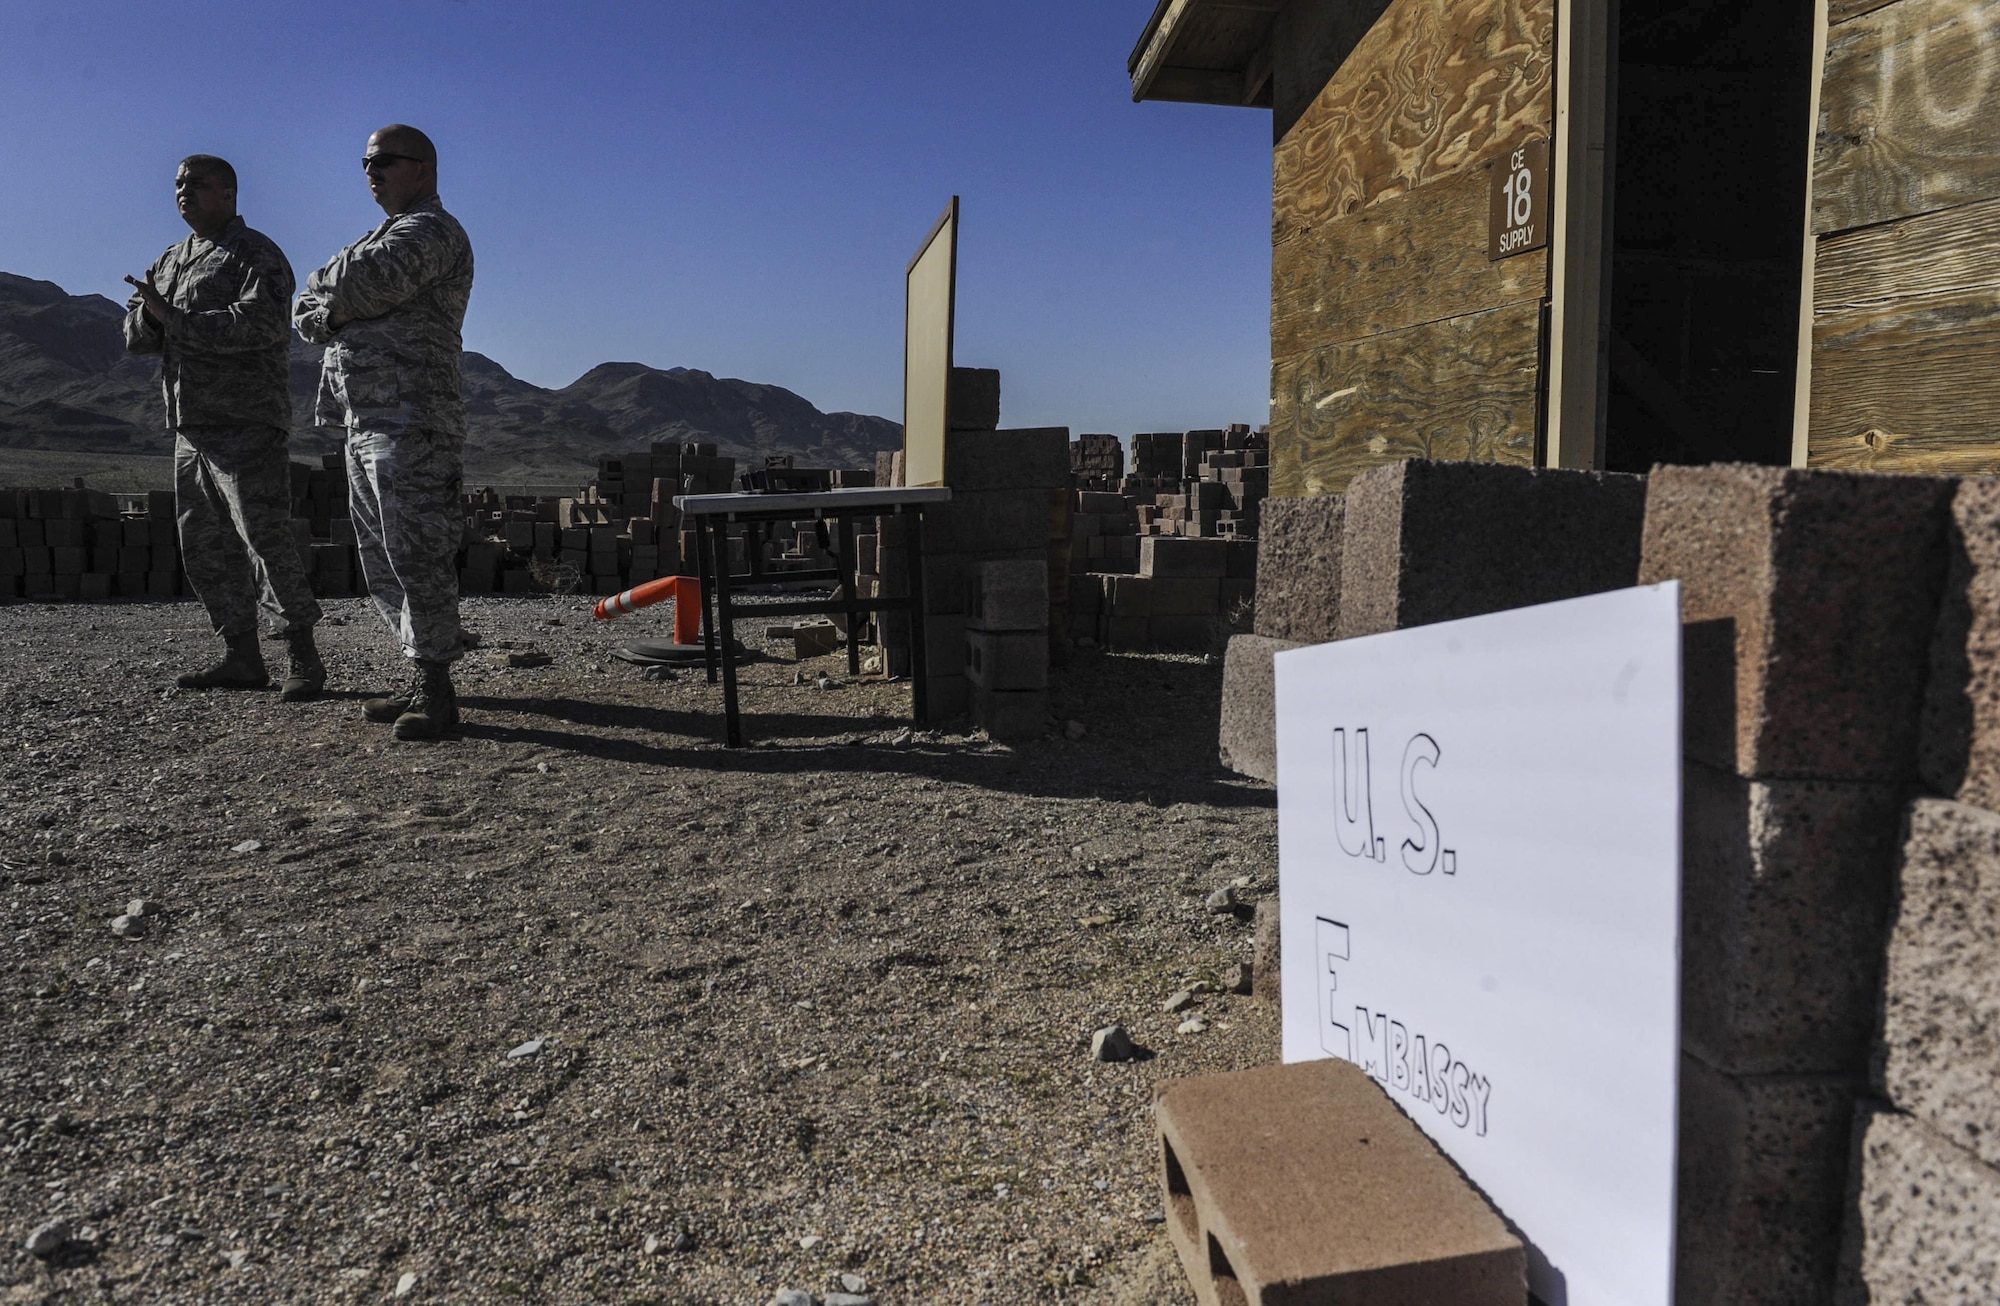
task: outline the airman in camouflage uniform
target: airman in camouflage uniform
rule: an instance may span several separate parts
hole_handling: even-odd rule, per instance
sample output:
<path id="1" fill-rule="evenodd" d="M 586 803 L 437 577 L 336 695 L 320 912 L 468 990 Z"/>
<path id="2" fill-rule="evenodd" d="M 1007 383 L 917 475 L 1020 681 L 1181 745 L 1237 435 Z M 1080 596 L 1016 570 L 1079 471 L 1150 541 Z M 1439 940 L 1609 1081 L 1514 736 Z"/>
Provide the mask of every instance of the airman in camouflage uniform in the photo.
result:
<path id="1" fill-rule="evenodd" d="M 371 599 L 415 666 L 409 688 L 363 704 L 369 720 L 394 722 L 397 739 L 438 737 L 458 722 L 450 664 L 463 654 L 455 557 L 462 541 L 462 452 L 466 426 L 461 370 L 461 329 L 473 281 L 473 253 L 464 229 L 442 206 L 436 192 L 436 152 L 428 138 L 414 128 L 393 124 L 370 136 L 364 162 L 372 194 L 389 218 L 311 275 L 294 309 L 294 323 L 306 341 L 326 344 L 317 403 L 317 422 L 346 429 L 350 506 Z"/>
<path id="2" fill-rule="evenodd" d="M 248 227 L 236 212 L 236 176 L 226 160 L 197 154 L 181 162 L 176 177 L 176 204 L 194 234 L 166 251 L 134 286 L 123 328 L 128 351 L 159 356 L 168 427 L 175 433 L 175 481 L 178 525 L 185 572 L 228 650 L 220 664 L 177 679 L 186 688 L 265 688 L 269 680 L 257 640 L 259 606 L 291 645 L 284 699 L 310 699 L 324 687 L 325 671 L 314 646 L 313 629 L 323 612 L 311 592 L 290 525 L 288 334 L 286 313 L 295 283 L 290 265 L 276 243 Z"/>

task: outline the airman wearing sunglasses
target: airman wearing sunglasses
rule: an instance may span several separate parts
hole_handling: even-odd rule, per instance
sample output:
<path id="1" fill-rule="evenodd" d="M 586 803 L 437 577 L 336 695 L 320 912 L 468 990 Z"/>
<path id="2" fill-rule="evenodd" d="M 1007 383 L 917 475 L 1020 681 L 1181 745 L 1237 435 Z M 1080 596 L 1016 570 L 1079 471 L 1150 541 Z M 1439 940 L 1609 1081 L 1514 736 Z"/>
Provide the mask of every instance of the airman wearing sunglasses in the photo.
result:
<path id="1" fill-rule="evenodd" d="M 161 380 L 168 427 L 175 437 L 176 515 L 185 574 L 227 650 L 218 664 L 179 676 L 182 688 L 263 689 L 270 683 L 258 641 L 259 609 L 291 645 L 283 696 L 288 702 L 316 697 L 327 679 L 312 634 L 322 612 L 310 589 L 292 532 L 288 446 L 292 409 L 288 380 L 289 335 L 286 317 L 294 285 L 293 272 L 280 247 L 237 216 L 237 175 L 228 161 L 199 153 L 181 161 L 175 180 L 176 206 L 193 234 L 167 250 L 141 278 L 124 277 L 134 288 L 123 325 L 129 352 L 161 355 Z"/>
<path id="2" fill-rule="evenodd" d="M 293 321 L 304 340 L 326 346 L 315 415 L 320 425 L 345 429 L 350 508 L 371 600 L 412 664 L 408 686 L 363 703 L 366 719 L 393 723 L 397 739 L 436 739 L 456 725 L 458 713 L 449 667 L 463 652 L 455 558 L 463 535 L 460 500 L 466 419 L 461 370 L 461 330 L 473 281 L 473 253 L 465 232 L 437 197 L 437 152 L 425 133 L 398 123 L 371 134 L 362 161 L 371 193 L 388 218 L 311 275 L 294 309 Z"/>

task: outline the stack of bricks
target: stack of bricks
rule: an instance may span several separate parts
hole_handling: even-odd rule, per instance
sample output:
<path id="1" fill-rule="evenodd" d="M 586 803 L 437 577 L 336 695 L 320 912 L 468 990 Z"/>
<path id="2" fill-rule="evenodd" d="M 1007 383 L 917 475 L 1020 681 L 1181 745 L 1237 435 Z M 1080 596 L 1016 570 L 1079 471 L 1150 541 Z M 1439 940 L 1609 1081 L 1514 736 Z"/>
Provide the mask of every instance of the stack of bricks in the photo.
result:
<path id="1" fill-rule="evenodd" d="M 360 570 L 354 529 L 349 512 L 349 490 L 343 453 L 322 455 L 319 465 L 294 461 L 290 464 L 292 529 L 313 593 L 319 597 L 353 597 L 367 592 Z"/>
<path id="2" fill-rule="evenodd" d="M 1969 480 L 1955 487 L 1947 529 L 1947 582 L 1930 656 L 1930 675 L 1918 738 L 1917 763 L 1925 787 L 1942 797 L 1919 799 L 1908 811 L 1888 941 L 1869 1096 L 1856 1116 L 1840 1302 L 1986 1302 L 2000 1299 L 2000 481 Z"/>
<path id="3" fill-rule="evenodd" d="M 1124 478 L 1124 448 L 1117 436 L 1106 434 L 1084 434 L 1071 443 L 1071 471 L 1073 484 L 1080 490 L 1120 492 Z"/>
<path id="4" fill-rule="evenodd" d="M 100 601 L 115 598 L 170 598 L 184 592 L 172 492 L 148 493 L 143 511 L 122 512 L 116 499 L 101 490 L 77 489 L 0 489 L 0 600 L 22 598 L 32 601 Z"/>
<path id="5" fill-rule="evenodd" d="M 1090 627 L 1099 645 L 1114 651 L 1153 649 L 1204 652 L 1214 648 L 1228 628 L 1242 624 L 1248 618 L 1255 594 L 1256 546 L 1253 541 L 1151 536 L 1140 538 L 1136 574 L 1082 574 L 1071 577 L 1070 612 L 1079 629 Z"/>
<path id="6" fill-rule="evenodd" d="M 1830 1300 L 1837 1276 L 1856 1105 L 1866 1098 L 1886 933 L 1895 914 L 1898 844 L 1906 791 L 1918 781 L 1918 725 L 1946 568 L 1950 480 L 1735 466 L 1656 469 L 1649 484 L 1640 583 L 1680 579 L 1684 622 L 1683 918 L 1678 1297 L 1690 1303 Z"/>
<path id="7" fill-rule="evenodd" d="M 554 589 L 609 595 L 662 576 L 694 572 L 694 534 L 683 530 L 672 498 L 683 493 L 722 493 L 734 488 L 734 458 L 719 456 L 713 443 L 657 443 L 648 450 L 601 459 L 597 477 L 572 497 L 498 496 L 488 489 L 465 498 L 466 538 L 459 557 L 461 591 L 470 594 L 539 592 Z M 731 539 L 731 561 L 741 569 L 742 541 Z"/>
<path id="8" fill-rule="evenodd" d="M 1139 533 L 1201 537 L 1255 537 L 1259 505 L 1268 493 L 1268 432 L 1238 424 L 1223 430 L 1134 436 L 1134 475 L 1124 482 L 1123 492 L 1136 500 Z"/>
<path id="9" fill-rule="evenodd" d="M 1139 558 L 1139 517 L 1134 498 L 1118 492 L 1085 488 L 1073 492 L 1071 571 L 1082 573 L 1136 574 Z"/>
<path id="10" fill-rule="evenodd" d="M 1044 562 L 1032 560 L 981 563 L 970 572 L 965 607 L 966 652 L 965 663 L 974 721 L 996 739 L 1033 738 L 1045 732 L 1049 710 L 1049 572 Z"/>

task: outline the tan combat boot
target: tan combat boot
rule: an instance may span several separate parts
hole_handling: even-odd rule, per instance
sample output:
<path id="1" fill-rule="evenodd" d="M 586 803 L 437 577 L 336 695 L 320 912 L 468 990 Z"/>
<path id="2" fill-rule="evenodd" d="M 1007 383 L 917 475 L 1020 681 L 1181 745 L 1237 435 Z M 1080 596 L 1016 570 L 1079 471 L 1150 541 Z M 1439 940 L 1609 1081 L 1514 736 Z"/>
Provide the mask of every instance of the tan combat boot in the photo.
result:
<path id="1" fill-rule="evenodd" d="M 244 634 L 225 636 L 226 653 L 220 662 L 203 670 L 185 673 L 177 677 L 176 684 L 183 689 L 263 689 L 268 687 L 269 679 L 255 630 Z"/>
<path id="2" fill-rule="evenodd" d="M 450 678 L 450 663 L 419 661 L 421 674 L 408 710 L 395 721 L 394 736 L 400 740 L 437 739 L 458 725 L 455 689 Z"/>
<path id="3" fill-rule="evenodd" d="M 411 704 L 424 678 L 422 663 L 413 663 L 407 682 L 402 687 L 383 696 L 364 700 L 361 710 L 365 719 L 371 722 L 393 724 L 410 711 Z"/>
<path id="4" fill-rule="evenodd" d="M 318 697 L 324 688 L 327 677 L 326 669 L 317 652 L 313 631 L 309 627 L 287 635 L 288 659 L 287 674 L 281 688 L 281 700 L 288 702 L 307 701 Z"/>

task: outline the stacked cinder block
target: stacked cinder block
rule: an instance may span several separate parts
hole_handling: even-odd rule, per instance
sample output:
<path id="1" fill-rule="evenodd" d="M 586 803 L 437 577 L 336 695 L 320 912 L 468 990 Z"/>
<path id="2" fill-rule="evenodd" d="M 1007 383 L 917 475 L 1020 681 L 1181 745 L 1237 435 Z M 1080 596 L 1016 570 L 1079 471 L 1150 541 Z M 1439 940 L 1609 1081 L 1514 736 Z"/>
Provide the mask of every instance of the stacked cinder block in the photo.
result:
<path id="1" fill-rule="evenodd" d="M 1526 1249 L 1489 1204 L 1364 1071 L 1343 1059 L 1325 1059 L 1161 1082 L 1154 1091 L 1160 1182 L 1167 1232 L 1202 1306 L 1239 1306 L 1244 1303 L 1450 1303 L 1454 1306 L 1526 1306 Z"/>
<path id="2" fill-rule="evenodd" d="M 1833 1289 L 1848 1180 L 1850 1128 L 1857 1100 L 1865 1091 L 1885 932 L 1892 914 L 1902 794 L 1917 778 L 1917 723 L 1945 571 L 1948 480 L 1736 466 L 1656 469 L 1649 484 L 1641 583 L 1680 579 L 1685 624 L 1681 1140 L 1677 1284 L 1681 1302 L 1828 1301 Z"/>
<path id="3" fill-rule="evenodd" d="M 1918 766 L 1925 785 L 1941 797 L 1918 800 L 1908 814 L 1885 964 L 1872 1096 L 1856 1117 L 1841 1302 L 1960 1302 L 2000 1300 L 2000 481 L 1981 479 L 1956 486 L 1947 537 L 1950 559 L 1918 744 Z"/>
<path id="4" fill-rule="evenodd" d="M 1061 427 L 1013 430 L 953 430 L 947 437 L 944 464 L 945 483 L 952 489 L 951 501 L 929 508 L 924 515 L 924 577 L 929 709 L 934 719 L 947 720 L 964 714 L 970 705 L 971 684 L 966 675 L 967 581 L 978 564 L 999 561 L 1035 562 L 1047 569 L 1053 554 L 1052 535 L 1063 526 L 1052 509 L 1067 492 L 1069 431 Z"/>
<path id="5" fill-rule="evenodd" d="M 970 573 L 965 607 L 966 637 L 965 672 L 971 686 L 972 719 L 996 739 L 1032 738 L 1043 734 L 1049 713 L 1049 573 L 1045 562 L 1031 559 L 980 563 Z"/>
<path id="6" fill-rule="evenodd" d="M 1638 572 L 1640 528 L 1645 508 L 1645 478 L 1608 473 L 1412 460 L 1364 472 L 1352 480 L 1344 497 L 1338 633 L 1343 638 L 1473 616 L 1630 586 Z"/>
<path id="7" fill-rule="evenodd" d="M 1239 613 L 1247 616 L 1255 588 L 1256 545 L 1249 541 L 1151 536 L 1141 538 L 1137 574 L 1085 575 L 1071 592 L 1074 611 L 1095 610 L 1098 643 L 1112 650 L 1154 649 L 1208 651 Z"/>
<path id="8" fill-rule="evenodd" d="M 1114 491 L 1079 489 L 1073 495 L 1071 567 L 1077 573 L 1135 574 L 1138 569 L 1140 535 L 1137 508 L 1133 497 Z"/>
<path id="9" fill-rule="evenodd" d="M 1315 498 L 1283 498 L 1265 500 L 1256 559 L 1254 626 L 1251 633 L 1231 636 L 1225 658 L 1219 748 L 1222 763 L 1234 771 L 1271 783 L 1276 783 L 1274 657 L 1279 651 L 1337 639 L 1345 504 L 1340 495 Z"/>
<path id="10" fill-rule="evenodd" d="M 1223 430 L 1134 436 L 1134 475 L 1125 481 L 1122 491 L 1135 502 L 1139 533 L 1204 537 L 1255 537 L 1260 504 L 1268 492 L 1268 433 L 1238 424 Z"/>
<path id="11" fill-rule="evenodd" d="M 144 508 L 125 513 L 110 493 L 86 489 L 8 489 L 0 489 L 0 600 L 23 598 L 36 602 L 174 597 L 184 591 L 172 492 L 154 492 L 144 497 Z"/>
<path id="12" fill-rule="evenodd" d="M 1117 492 L 1124 478 L 1124 453 L 1122 444 L 1117 436 L 1108 434 L 1084 434 L 1071 443 L 1071 471 L 1073 483 L 1078 489 Z"/>

